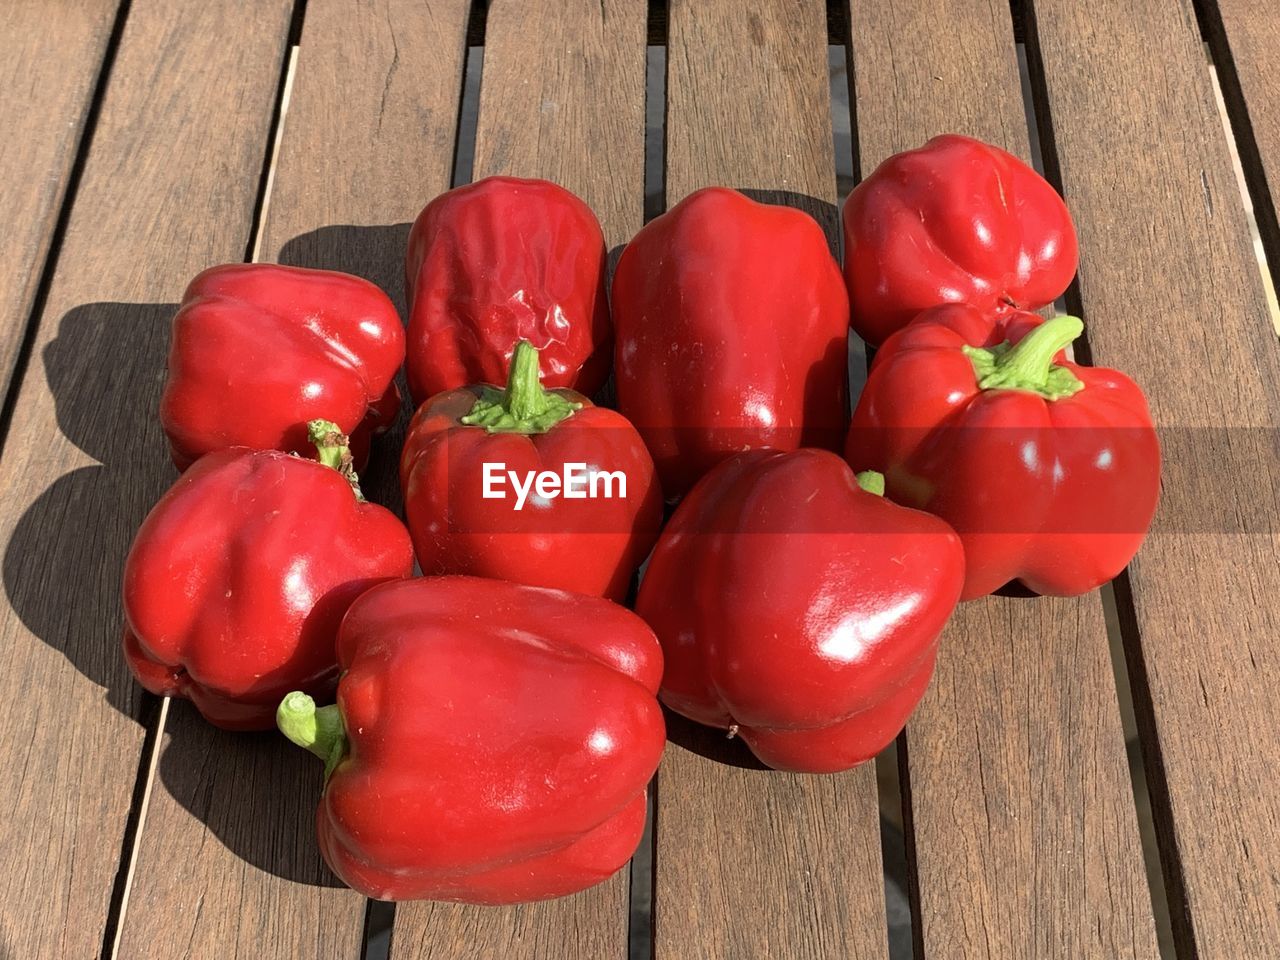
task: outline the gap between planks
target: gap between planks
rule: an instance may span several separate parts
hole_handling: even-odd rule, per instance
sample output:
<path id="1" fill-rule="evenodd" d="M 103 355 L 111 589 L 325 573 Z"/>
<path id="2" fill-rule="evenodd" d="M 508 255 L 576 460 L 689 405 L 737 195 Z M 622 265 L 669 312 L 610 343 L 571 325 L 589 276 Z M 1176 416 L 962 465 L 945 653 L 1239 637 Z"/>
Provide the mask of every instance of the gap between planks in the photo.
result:
<path id="1" fill-rule="evenodd" d="M 260 255 L 264 226 L 268 214 L 277 161 L 297 62 L 298 47 L 296 42 L 291 44 L 288 60 L 283 75 L 278 104 L 278 117 L 275 124 L 262 187 L 262 196 L 248 258 L 256 261 Z M 155 735 L 150 745 L 147 760 L 147 777 L 143 792 L 137 827 L 129 839 L 128 862 L 119 914 L 116 920 L 112 951 L 113 956 L 118 945 L 138 854 L 138 841 L 144 826 L 158 759 L 159 749 L 168 713 L 169 701 L 164 699 L 156 723 Z M 93 129 L 92 122 L 101 98 L 101 90 L 110 69 L 110 62 L 130 1 L 124 0 L 113 31 L 113 36 L 94 97 L 94 101 L 59 218 L 59 229 L 55 231 L 55 240 L 46 263 L 41 284 L 42 293 L 55 265 L 58 252 L 58 240 L 74 195 L 80 166 Z M 458 155 L 455 159 L 455 169 L 464 179 L 455 179 L 455 185 L 469 181 L 470 176 L 463 156 L 465 149 L 464 142 L 468 111 L 470 107 L 470 146 L 474 148 L 475 124 L 475 99 L 478 95 L 479 81 L 482 72 L 483 36 L 481 25 L 480 43 L 469 49 L 464 84 L 463 106 L 459 114 Z M 1222 121 L 1227 131 L 1238 182 L 1249 216 L 1261 272 L 1267 285 L 1272 319 L 1280 330 L 1280 313 L 1277 309 L 1274 290 L 1258 236 L 1251 199 L 1245 185 L 1235 138 L 1235 128 L 1223 103 L 1215 69 L 1214 85 Z M 1140 766 L 1131 766 L 1136 803 L 1143 836 L 1143 846 L 1146 853 L 1150 835 L 1150 812 L 1143 809 L 1137 798 L 1147 790 Z M 836 113 L 840 106 L 833 96 L 833 146 L 837 168 L 843 165 L 838 136 L 840 119 L 848 120 L 851 98 L 846 95 L 844 99 L 845 114 L 843 118 Z M 1118 690 L 1122 698 L 1130 696 L 1129 679 L 1122 660 L 1113 656 Z M 11 386 L 0 421 L 6 436 L 11 420 L 15 390 Z M 1116 618 L 1114 592 L 1108 588 L 1104 594 L 1104 606 L 1109 612 L 1107 619 L 1110 627 Z M 662 3 L 651 3 L 651 29 L 655 22 L 665 26 L 665 9 Z M 1154 903 L 1159 907 L 1157 888 L 1163 886 L 1160 878 L 1149 873 Z M 24 341 L 24 351 L 19 360 L 24 366 L 29 358 L 30 344 Z M 1123 702 L 1118 706 L 1123 717 L 1132 717 L 1132 704 L 1126 710 Z M 1038 153 L 1038 132 L 1033 124 L 1029 130 Z M 1126 719 L 1125 727 L 1127 738 L 1133 729 L 1131 720 Z M 485 8 L 482 0 L 477 0 L 472 11 Z M 665 47 L 661 47 L 660 61 L 665 68 Z M 39 293 L 33 315 L 38 313 L 41 297 Z M 20 371 L 15 373 L 14 383 L 20 383 Z M 840 4 L 829 5 L 830 10 L 839 9 Z M 659 38 L 665 45 L 665 30 Z M 895 817 L 902 817 L 903 811 L 899 808 Z M 652 192 L 646 182 L 646 196 Z M 894 798 L 901 804 L 903 798 L 899 795 Z M 840 44 L 833 49 L 842 50 L 844 44 Z M 372 959 L 376 954 L 365 954 Z"/>
<path id="2" fill-rule="evenodd" d="M 158 765 L 171 703 L 171 697 L 163 697 L 153 726 L 148 729 L 144 756 L 146 761 L 145 776 L 137 809 L 135 826 L 126 836 L 122 867 L 123 883 L 118 906 L 108 917 L 105 933 L 104 952 L 112 960 L 118 957 L 150 802 L 156 780 Z M 260 252 L 263 229 L 266 219 L 297 60 L 299 35 L 307 0 L 297 0 L 290 30 L 289 48 L 277 93 L 272 131 L 258 193 L 257 212 L 247 244 L 249 260 L 256 262 Z M 123 7 L 128 7 L 132 0 L 125 0 Z M 123 29 L 124 16 L 117 27 Z"/>

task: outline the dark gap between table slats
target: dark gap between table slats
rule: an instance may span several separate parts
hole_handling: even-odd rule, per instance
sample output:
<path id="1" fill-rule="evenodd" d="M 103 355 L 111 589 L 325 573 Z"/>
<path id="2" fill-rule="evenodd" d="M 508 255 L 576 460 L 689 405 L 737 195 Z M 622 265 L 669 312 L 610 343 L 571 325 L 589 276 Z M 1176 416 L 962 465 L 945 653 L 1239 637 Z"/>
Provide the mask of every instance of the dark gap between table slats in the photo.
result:
<path id="1" fill-rule="evenodd" d="M 454 164 L 450 185 L 454 188 L 471 183 L 473 176 L 480 90 L 484 52 L 483 45 L 468 45 L 467 49 L 455 145 Z"/>
<path id="2" fill-rule="evenodd" d="M 483 45 L 488 5 L 487 0 L 473 0 L 469 10 L 466 40 L 467 48 L 459 98 L 450 186 L 455 187 L 470 183 L 472 175 L 478 118 L 478 110 L 483 61 Z M 361 960 L 387 960 L 391 956 L 396 912 L 396 902 L 367 899 L 362 942 Z"/>
<path id="3" fill-rule="evenodd" d="M 666 204 L 665 179 L 667 33 L 666 0 L 650 0 L 648 7 L 645 76 L 644 191 L 643 219 L 647 223 L 664 212 Z M 655 773 L 649 785 L 645 827 L 640 844 L 630 863 L 629 878 L 628 960 L 650 960 L 654 955 L 654 906 L 656 889 L 659 771 Z"/>
<path id="4" fill-rule="evenodd" d="M 880 844 L 883 867 L 886 933 L 890 960 L 910 960 L 915 924 L 909 904 L 908 883 L 908 840 L 896 742 L 886 747 L 874 760 L 878 792 L 880 819 Z M 831 91 L 831 118 L 833 161 L 837 185 L 837 207 L 841 206 L 860 178 L 858 163 L 852 56 L 844 38 L 849 35 L 847 6 L 839 1 L 827 5 L 828 41 L 828 67 Z M 850 330 L 849 339 L 848 372 L 850 411 L 856 405 L 867 378 L 869 360 L 866 344 Z M 836 230 L 836 250 L 843 257 L 842 231 Z"/>
<path id="5" fill-rule="evenodd" d="M 656 854 L 656 835 L 658 778 L 656 774 L 647 787 L 646 819 L 643 833 L 636 851 L 629 865 L 629 905 L 627 950 L 628 960 L 651 960 L 654 953 L 653 918 L 654 886 L 654 862 Z"/>
<path id="6" fill-rule="evenodd" d="M 473 0 L 470 8 L 467 32 L 467 47 L 454 144 L 454 160 L 450 183 L 453 188 L 471 183 L 474 166 L 480 92 L 483 69 L 484 44 L 488 7 L 488 0 Z"/>
<path id="7" fill-rule="evenodd" d="M 144 823 L 143 811 L 154 766 L 153 759 L 159 750 L 162 731 L 161 719 L 163 699 L 144 691 L 140 698 L 138 720 L 145 731 L 128 812 L 117 871 L 113 882 L 103 934 L 102 958 L 116 957 L 117 937 L 127 907 L 126 893 L 130 885 L 134 856 Z"/>
<path id="8" fill-rule="evenodd" d="M 51 282 L 57 267 L 71 209 L 76 199 L 86 159 L 95 134 L 105 91 L 109 83 L 132 0 L 122 0 L 116 11 L 68 177 L 66 188 L 50 240 L 50 245 L 32 303 L 0 413 L 0 456 L 8 439 L 18 396 L 29 366 L 39 320 L 44 310 Z M 151 755 L 158 745 L 160 733 L 156 721 L 160 713 L 160 699 L 148 694 L 140 696 L 135 719 L 145 731 L 134 775 L 134 787 L 127 813 L 121 849 L 109 899 L 103 934 L 102 957 L 112 956 L 129 877 L 132 855 L 141 827 L 141 810 L 147 790 Z"/>
<path id="9" fill-rule="evenodd" d="M 287 53 L 282 62 L 270 123 L 272 134 L 264 145 L 264 155 L 253 210 L 250 233 L 247 240 L 243 261 L 252 263 L 263 225 L 263 213 L 269 200 L 268 191 L 270 186 L 272 169 L 281 135 L 285 93 L 291 71 L 296 61 L 296 56 L 305 20 L 307 0 L 296 0 L 291 19 L 287 41 Z"/>
<path id="10" fill-rule="evenodd" d="M 121 0 L 105 49 L 102 64 L 90 100 L 80 138 L 69 173 L 65 192 L 50 239 L 50 244 L 10 375 L 8 386 L 0 410 L 0 455 L 2 455 L 9 435 L 18 396 L 28 368 L 39 321 L 46 303 L 51 282 L 56 270 L 71 210 L 76 198 L 85 162 L 97 127 L 103 96 L 109 81 L 132 0 Z"/>
<path id="11" fill-rule="evenodd" d="M 1149 875 L 1154 901 L 1157 887 L 1164 892 L 1165 903 L 1158 909 L 1158 915 L 1166 916 L 1172 931 L 1172 955 L 1179 960 L 1197 960 L 1199 955 L 1187 899 L 1185 876 L 1176 843 L 1169 788 L 1162 755 L 1149 682 L 1141 649 L 1141 637 L 1132 596 L 1132 586 L 1126 569 L 1114 580 L 1112 586 L 1127 675 L 1133 695 L 1134 717 L 1138 733 L 1137 742 L 1145 775 L 1146 797 L 1150 807 L 1156 843 L 1155 860 L 1159 866 L 1159 878 Z M 1162 936 L 1161 948 L 1162 956 L 1166 955 Z M 1144 835 L 1143 843 L 1146 856 L 1147 839 Z"/>
<path id="12" fill-rule="evenodd" d="M 1123 716 L 1126 696 L 1139 733 L 1134 747 L 1142 761 L 1139 765 L 1128 764 L 1148 886 L 1162 954 L 1166 948 L 1165 931 L 1172 927 L 1175 940 L 1187 947 L 1176 954 L 1180 960 L 1193 960 L 1197 956 L 1186 897 L 1186 887 L 1172 827 L 1172 813 L 1154 711 L 1127 569 L 1111 585 L 1121 644 L 1108 643 L 1115 678 L 1118 704 Z M 1062 194 L 1063 182 L 1035 19 L 1034 3 L 1012 0 L 1011 9 L 1025 39 L 1025 61 L 1032 99 L 1028 106 L 1031 134 L 1038 142 L 1043 175 Z M 1092 366 L 1089 333 L 1077 276 L 1063 295 L 1068 313 L 1086 319 L 1086 329 L 1074 346 L 1075 361 Z M 1155 828 L 1156 849 L 1150 849 L 1151 830 L 1145 828 L 1144 819 Z M 1144 797 L 1150 801 L 1150 817 L 1139 800 Z"/>
<path id="13" fill-rule="evenodd" d="M 909 827 L 910 820 L 902 777 L 904 768 L 898 757 L 905 732 L 874 759 L 880 811 L 880 843 L 883 868 L 886 932 L 890 960 L 910 960 L 919 924 L 910 899 L 910 863 L 914 856 L 914 843 Z M 861 178 L 858 144 L 852 48 L 845 42 L 850 30 L 847 2 L 832 0 L 827 5 L 828 43 L 828 66 L 831 83 L 831 115 L 833 159 L 836 175 L 838 209 Z M 871 359 L 866 344 L 851 330 L 849 334 L 848 378 L 850 411 L 855 407 L 866 381 Z M 837 252 L 843 258 L 843 230 L 837 230 Z"/>
<path id="14" fill-rule="evenodd" d="M 650 43 L 646 49 L 645 155 L 644 182 L 644 219 L 646 223 L 661 214 L 666 207 L 664 162 L 665 154 L 666 69 L 667 50 L 664 37 L 661 44 Z"/>
<path id="15" fill-rule="evenodd" d="M 1133 693 L 1126 665 L 1122 636 L 1118 633 L 1115 591 L 1108 584 L 1099 589 L 1107 630 L 1108 650 L 1125 738 L 1129 774 L 1147 882 L 1161 952 L 1171 947 L 1167 899 L 1150 809 L 1150 793 L 1142 760 L 1143 747 L 1140 738 L 1128 736 L 1135 728 L 1131 720 L 1134 714 Z M 1018 64 L 1033 167 L 1061 190 L 1061 180 L 1046 173 L 1044 152 L 1041 142 L 1041 128 L 1027 45 L 1020 39 L 1018 43 Z M 1082 315 L 1077 281 L 1073 281 L 1068 290 L 1054 302 L 1054 312 Z M 1072 358 L 1081 363 L 1091 363 L 1086 331 L 1072 348 Z M 1026 11 L 1020 0 L 1010 0 L 1016 35 L 1025 39 L 1026 31 L 1017 24 Z"/>
<path id="16" fill-rule="evenodd" d="M 473 0 L 469 12 L 466 37 L 467 46 L 483 47 L 485 40 L 485 31 L 489 5 L 488 0 Z"/>
<path id="17" fill-rule="evenodd" d="M 393 902 L 369 899 L 366 904 L 366 908 L 362 947 L 360 960 L 389 960 L 394 932 L 395 906 Z"/>
<path id="18" fill-rule="evenodd" d="M 644 220 L 646 224 L 665 210 L 665 92 L 666 88 L 665 5 L 659 0 L 650 4 L 646 52 L 644 165 Z M 657 813 L 659 772 L 655 771 L 647 790 L 646 822 L 640 843 L 629 867 L 628 960 L 650 960 L 654 954 L 654 905 L 656 890 Z M 633 607 L 635 591 L 643 574 L 643 566 L 637 576 L 628 605 Z M 659 16 L 654 14 L 654 7 L 662 7 Z M 655 35 L 655 29 L 662 31 L 661 35 Z"/>
<path id="19" fill-rule="evenodd" d="M 913 813 L 909 757 L 909 728 L 903 728 L 895 743 L 898 766 L 898 780 L 902 813 L 906 875 L 906 890 L 908 899 L 911 940 L 911 956 L 918 960 L 925 959 L 924 928 L 920 891 L 918 854 Z"/>
<path id="20" fill-rule="evenodd" d="M 1206 38 L 1226 109 L 1226 122 L 1237 149 L 1257 229 L 1261 239 L 1266 261 L 1262 266 L 1268 273 L 1274 288 L 1280 289 L 1280 224 L 1248 105 L 1217 0 L 1195 0 L 1194 5 L 1203 34 Z"/>
<path id="21" fill-rule="evenodd" d="M 140 842 L 145 823 L 143 810 L 156 767 L 163 737 L 167 712 L 160 709 L 163 699 L 144 691 L 140 697 L 139 720 L 145 731 L 125 833 L 124 845 L 112 891 L 103 941 L 103 957 L 116 958 L 119 934 L 127 912 L 126 892 L 131 885 L 135 851 Z M 267 202 L 271 170 L 281 134 L 285 90 L 304 22 L 307 0 L 296 0 L 292 13 L 287 39 L 288 53 L 282 60 L 270 122 L 271 135 L 266 139 L 263 163 L 260 171 L 244 258 L 246 262 L 251 261 L 262 226 L 262 213 Z M 108 64 L 113 60 L 125 19 L 123 15 L 118 18 L 108 49 Z M 96 121 L 96 112 L 108 70 L 104 70 L 103 85 L 95 95 L 92 120 Z M 78 176 L 80 163 L 87 152 L 88 140 L 86 136 L 73 176 Z M 130 5 L 133 0 L 124 0 L 122 10 Z"/>
<path id="22" fill-rule="evenodd" d="M 292 86 L 295 77 L 300 48 L 298 43 L 292 42 L 288 45 L 286 55 L 282 64 L 282 75 L 271 121 L 271 132 L 267 144 L 267 155 L 263 168 L 253 214 L 253 219 L 246 245 L 245 262 L 258 262 L 261 258 L 261 247 L 270 215 L 270 205 L 277 169 L 286 116 L 288 112 Z"/>
<path id="23" fill-rule="evenodd" d="M 1123 728 L 1126 734 L 1125 743 L 1141 846 L 1157 937 L 1157 943 L 1162 960 L 1174 960 L 1176 954 L 1169 912 L 1168 897 L 1161 860 L 1155 819 L 1152 813 L 1151 789 L 1146 770 L 1146 753 L 1135 711 L 1133 687 L 1130 677 L 1115 583 L 1108 583 L 1100 589 Z"/>

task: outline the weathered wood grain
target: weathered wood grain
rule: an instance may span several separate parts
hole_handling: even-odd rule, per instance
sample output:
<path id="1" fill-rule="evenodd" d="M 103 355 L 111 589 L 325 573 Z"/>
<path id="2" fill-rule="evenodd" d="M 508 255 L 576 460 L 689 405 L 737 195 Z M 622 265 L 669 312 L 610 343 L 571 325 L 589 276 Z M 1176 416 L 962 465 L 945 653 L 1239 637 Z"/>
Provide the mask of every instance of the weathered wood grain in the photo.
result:
<path id="1" fill-rule="evenodd" d="M 52 18 L 47 4 L 37 0 L 15 0 L 6 4 L 3 19 L 4 40 L 0 52 L 0 129 L 6 132 L 0 159 L 0 222 L 6 225 L 0 237 L 0 391 L 6 390 L 41 277 L 119 5 L 119 0 L 96 0 L 67 6 Z"/>
<path id="2" fill-rule="evenodd" d="M 1156 531 L 1132 564 L 1120 594 L 1130 666 L 1180 955 L 1227 959 L 1270 955 L 1280 937 L 1280 797 L 1275 788 L 1276 757 L 1280 755 L 1280 715 L 1274 694 L 1280 681 L 1280 573 L 1277 427 L 1280 423 L 1280 359 L 1195 19 L 1189 5 L 1149 0 L 1034 0 L 1029 44 L 1043 111 L 1052 126 L 1054 167 L 1076 216 L 1082 253 L 1079 296 L 1094 362 L 1126 369 L 1146 390 L 1165 443 L 1165 480 Z"/>
<path id="3" fill-rule="evenodd" d="M 403 256 L 408 224 L 428 199 L 447 188 L 453 152 L 468 5 L 466 0 L 430 5 L 404 0 L 381 0 L 356 6 L 339 0 L 312 0 L 308 6 L 258 250 L 259 259 L 349 271 L 382 285 L 403 309 Z M 210 730 L 186 704 L 175 704 L 141 843 L 128 923 L 127 946 L 149 944 L 154 956 L 278 957 L 353 958 L 359 955 L 366 900 L 340 885 L 322 863 L 315 841 L 314 813 L 321 789 L 321 765 L 279 736 L 237 737 Z M 402 431 L 378 443 L 362 484 L 373 500 L 398 502 L 395 463 Z"/>
<path id="4" fill-rule="evenodd" d="M 1258 226 L 1276 286 L 1280 286 L 1280 225 L 1275 204 L 1280 198 L 1280 72 L 1275 69 L 1276 52 L 1280 49 L 1280 8 L 1270 0 L 1204 0 L 1205 19 L 1210 43 L 1253 203 Z"/>
<path id="5" fill-rule="evenodd" d="M 207 264 L 243 256 L 287 33 L 289 2 L 256 3 L 251 12 L 228 0 L 181 6 L 136 0 L 131 8 L 44 308 L 0 464 L 0 480 L 6 493 L 0 516 L 6 598 L 0 617 L 7 667 L 0 682 L 4 730 L 0 751 L 5 770 L 0 843 L 6 866 L 0 885 L 3 951 L 11 957 L 89 957 L 100 952 L 143 740 L 138 693 L 120 657 L 119 571 L 136 526 L 174 476 L 156 416 L 171 306 L 192 274 Z M 132 955 L 156 955 L 139 943 Z"/>
<path id="6" fill-rule="evenodd" d="M 834 239 L 837 228 L 826 51 L 827 41 L 825 12 L 820 6 L 798 0 L 770 0 L 747 10 L 732 3 L 675 1 L 668 12 L 666 196 L 668 208 L 701 186 L 723 185 L 764 194 L 812 214 Z"/>
<path id="7" fill-rule="evenodd" d="M 573 0 L 569 3 L 492 1 L 488 13 L 473 179 L 498 174 L 547 178 L 577 194 L 597 213 L 610 247 L 625 243 L 641 226 L 643 215 L 645 59 L 646 3 L 641 0 Z"/>
<path id="8" fill-rule="evenodd" d="M 654 908 L 655 954 L 660 960 L 681 960 L 694 952 L 701 958 L 854 958 L 886 956 L 887 944 L 876 785 L 872 765 L 829 778 L 760 770 L 722 734 L 672 719 L 670 743 L 659 774 Z M 684 0 L 670 4 L 669 21 L 666 186 L 668 206 L 704 185 L 723 184 L 750 191 L 759 198 L 797 206 L 814 215 L 833 238 L 836 221 L 825 11 L 821 4 L 778 0 L 748 5 Z"/>
<path id="9" fill-rule="evenodd" d="M 916 934 L 926 957 L 1155 957 L 1154 929 L 1101 602 L 1097 592 L 1074 600 L 993 597 L 960 606 L 942 639 L 935 679 L 904 734 L 917 905 Z M 1029 159 L 1029 142 L 1008 5 L 977 0 L 933 0 L 893 5 L 853 0 L 850 6 L 858 151 L 865 174 L 893 152 L 917 146 L 938 133 L 957 132 L 982 138 Z"/>
<path id="10" fill-rule="evenodd" d="M 550 179 L 577 193 L 596 211 L 611 246 L 623 243 L 641 225 L 643 214 L 644 91 L 646 5 L 638 0 L 494 0 L 488 10 L 473 177 L 502 174 Z M 570 898 L 506 908 L 483 908 L 427 903 L 402 904 L 398 908 L 392 944 L 392 960 L 436 958 L 443 960 L 485 960 L 489 957 L 588 960 L 627 956 L 628 877 L 625 869 L 604 884 Z"/>

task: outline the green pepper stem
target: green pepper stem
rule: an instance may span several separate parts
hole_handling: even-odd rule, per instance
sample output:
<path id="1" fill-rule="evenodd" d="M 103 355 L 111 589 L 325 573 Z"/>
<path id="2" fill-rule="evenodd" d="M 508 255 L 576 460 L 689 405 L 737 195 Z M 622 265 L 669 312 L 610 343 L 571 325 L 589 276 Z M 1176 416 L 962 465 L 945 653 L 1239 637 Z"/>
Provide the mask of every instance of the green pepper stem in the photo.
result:
<path id="1" fill-rule="evenodd" d="M 885 479 L 882 473 L 871 470 L 856 473 L 856 479 L 859 487 L 864 491 L 883 498 L 885 491 Z"/>
<path id="2" fill-rule="evenodd" d="M 354 461 L 349 448 L 349 439 L 335 422 L 319 419 L 308 421 L 308 438 L 316 447 L 318 461 L 322 464 L 336 470 L 346 478 L 350 484 L 357 500 L 364 502 L 365 498 L 359 485 L 358 477 L 354 468 Z"/>
<path id="3" fill-rule="evenodd" d="M 1050 401 L 1072 396 L 1085 386 L 1067 367 L 1054 364 L 1056 355 L 1083 333 L 1083 322 L 1078 318 L 1062 314 L 1048 320 L 1028 332 L 1016 345 L 1005 343 L 993 348 L 965 346 L 961 349 L 973 364 L 978 387 L 984 390 L 1005 389 L 1023 390 L 1037 393 Z"/>
<path id="4" fill-rule="evenodd" d="M 290 741 L 308 750 L 325 761 L 325 781 L 347 752 L 348 744 L 339 708 L 336 704 L 317 708 L 314 699 L 304 692 L 294 691 L 285 696 L 278 708 L 276 718 L 278 728 Z"/>
<path id="5" fill-rule="evenodd" d="M 541 384 L 540 375 L 539 352 L 529 341 L 520 340 L 513 351 L 505 393 L 505 404 L 508 410 L 516 419 L 525 420 L 543 415 L 549 407 L 548 394 Z"/>
<path id="6" fill-rule="evenodd" d="M 1031 330 L 997 362 L 1010 378 L 1019 378 L 1031 383 L 1043 383 L 1047 381 L 1054 357 L 1083 333 L 1083 322 L 1078 318 L 1066 314 L 1053 317 Z"/>
<path id="7" fill-rule="evenodd" d="M 465 425 L 482 426 L 490 433 L 517 433 L 526 434 L 545 433 L 580 408 L 581 404 L 570 401 L 558 392 L 546 390 L 540 382 L 539 352 L 530 342 L 522 340 L 516 344 L 510 363 L 507 384 L 504 391 L 485 386 L 471 410 L 459 420 Z"/>

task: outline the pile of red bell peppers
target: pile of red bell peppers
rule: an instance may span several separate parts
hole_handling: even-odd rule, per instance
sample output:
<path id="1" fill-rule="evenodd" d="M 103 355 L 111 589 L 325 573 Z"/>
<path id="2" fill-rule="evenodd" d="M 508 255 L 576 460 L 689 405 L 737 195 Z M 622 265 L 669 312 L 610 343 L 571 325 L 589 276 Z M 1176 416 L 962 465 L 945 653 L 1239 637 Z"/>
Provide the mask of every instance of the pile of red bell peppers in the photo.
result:
<path id="1" fill-rule="evenodd" d="M 1032 169 L 999 148 L 950 134 L 887 160 L 854 191 L 843 209 L 844 274 L 818 224 L 805 213 L 715 187 L 696 192 L 644 227 L 624 249 L 609 289 L 605 242 L 593 212 L 554 183 L 494 177 L 435 198 L 413 224 L 406 256 L 408 324 L 377 286 L 345 274 L 256 263 L 214 267 L 193 280 L 176 316 L 160 416 L 181 476 L 142 524 L 124 569 L 124 656 L 148 691 L 186 698 L 212 723 L 237 731 L 277 727 L 325 762 L 317 825 L 321 853 L 342 880 L 373 898 L 509 903 L 570 894 L 610 877 L 633 855 L 645 821 L 646 787 L 665 749 L 661 706 L 739 738 L 771 768 L 827 774 L 867 761 L 894 739 L 929 685 L 941 632 L 956 604 L 1018 584 L 1035 594 L 1081 595 L 1119 574 L 1140 546 L 1156 509 L 1160 452 L 1142 391 L 1120 372 L 1079 364 L 1063 354 L 1084 331 L 1078 318 L 1035 314 L 1064 293 L 1078 266 L 1075 232 L 1063 199 Z M 400 370 L 416 406 L 399 458 L 405 520 L 363 498 L 356 471 L 401 412 Z M 876 349 L 866 386 L 850 415 L 847 386 L 849 328 Z"/>

